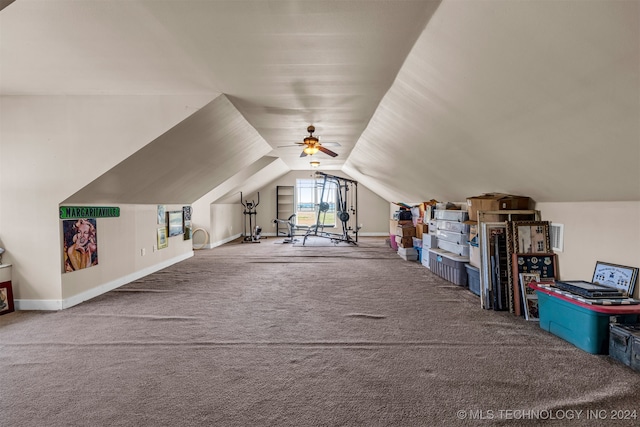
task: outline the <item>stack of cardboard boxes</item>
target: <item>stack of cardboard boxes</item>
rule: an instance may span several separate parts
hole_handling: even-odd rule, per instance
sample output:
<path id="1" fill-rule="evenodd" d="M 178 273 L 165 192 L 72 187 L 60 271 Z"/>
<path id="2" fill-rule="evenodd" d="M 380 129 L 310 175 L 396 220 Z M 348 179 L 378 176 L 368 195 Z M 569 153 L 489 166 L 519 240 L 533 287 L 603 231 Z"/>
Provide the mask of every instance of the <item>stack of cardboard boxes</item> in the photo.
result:
<path id="1" fill-rule="evenodd" d="M 413 244 L 414 239 L 416 236 L 416 226 L 414 226 L 412 220 L 401 220 L 396 227 L 395 238 L 398 248 L 397 250 L 399 255 L 404 259 L 414 261 L 418 259 L 418 253 Z"/>
<path id="2" fill-rule="evenodd" d="M 401 210 L 396 212 L 393 219 L 390 220 L 390 240 L 391 246 L 404 260 L 415 260 L 420 261 L 424 258 L 421 256 L 423 249 L 422 239 L 428 232 L 428 225 L 426 212 L 430 212 L 428 217 L 431 217 L 430 207 L 436 203 L 433 199 L 431 202 L 425 202 L 410 207 L 405 204 L 395 203 L 401 206 Z M 404 214 L 402 219 L 400 216 L 404 209 Z"/>

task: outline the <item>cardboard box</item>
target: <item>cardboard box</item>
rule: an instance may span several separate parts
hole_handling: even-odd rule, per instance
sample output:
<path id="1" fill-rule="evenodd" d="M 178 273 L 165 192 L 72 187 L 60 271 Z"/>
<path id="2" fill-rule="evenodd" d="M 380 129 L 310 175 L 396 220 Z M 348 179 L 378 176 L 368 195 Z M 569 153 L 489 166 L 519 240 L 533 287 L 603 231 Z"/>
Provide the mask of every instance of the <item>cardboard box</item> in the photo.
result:
<path id="1" fill-rule="evenodd" d="M 396 243 L 398 247 L 405 248 L 412 248 L 413 246 L 413 237 L 411 236 L 407 237 L 403 237 L 396 235 L 395 238 Z"/>
<path id="2" fill-rule="evenodd" d="M 481 254 L 480 249 L 479 247 L 470 245 L 469 248 L 469 263 L 470 265 L 479 269 L 481 265 Z"/>
<path id="3" fill-rule="evenodd" d="M 396 228 L 399 226 L 413 225 L 412 221 L 410 220 L 397 220 L 391 219 L 390 222 L 390 234 L 391 234 L 395 235 L 396 231 Z"/>
<path id="4" fill-rule="evenodd" d="M 531 200 L 529 197 L 512 195 L 500 193 L 487 193 L 482 195 L 467 198 L 467 203 L 469 216 L 469 220 L 476 221 L 478 220 L 478 211 L 518 210 L 526 210 L 530 209 Z"/>
<path id="5" fill-rule="evenodd" d="M 416 227 L 412 225 L 408 225 L 402 226 L 399 225 L 396 229 L 395 235 L 403 237 L 415 237 L 416 235 Z"/>
<path id="6" fill-rule="evenodd" d="M 421 223 L 416 226 L 416 237 L 421 238 L 423 238 L 423 235 L 428 233 L 428 224 Z"/>

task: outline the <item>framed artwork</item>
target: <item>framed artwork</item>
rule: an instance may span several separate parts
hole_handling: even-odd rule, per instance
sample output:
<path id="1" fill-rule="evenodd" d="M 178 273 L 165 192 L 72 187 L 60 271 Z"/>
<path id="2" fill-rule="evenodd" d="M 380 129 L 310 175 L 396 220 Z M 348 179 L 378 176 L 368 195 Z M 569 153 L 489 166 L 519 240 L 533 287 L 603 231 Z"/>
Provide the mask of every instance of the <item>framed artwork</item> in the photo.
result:
<path id="1" fill-rule="evenodd" d="M 189 221 L 191 220 L 192 212 L 192 207 L 190 206 L 183 206 L 183 213 L 184 219 L 185 221 Z"/>
<path id="2" fill-rule="evenodd" d="M 550 236 L 550 225 L 549 221 L 513 221 L 512 225 L 513 229 L 513 253 L 546 253 L 551 251 Z"/>
<path id="3" fill-rule="evenodd" d="M 192 236 L 192 230 L 191 221 L 189 220 L 190 221 L 185 220 L 184 235 L 184 240 L 191 240 Z"/>
<path id="4" fill-rule="evenodd" d="M 535 290 L 529 287 L 529 283 L 540 281 L 540 275 L 537 273 L 519 273 L 519 279 L 521 294 L 523 298 L 524 319 L 535 321 L 539 320 L 538 311 L 538 298 Z"/>
<path id="5" fill-rule="evenodd" d="M 157 224 L 166 224 L 167 219 L 166 218 L 166 206 L 164 205 L 157 205 Z"/>
<path id="6" fill-rule="evenodd" d="M 167 211 L 168 232 L 168 236 L 171 237 L 179 235 L 184 233 L 184 228 L 183 211 Z"/>
<path id="7" fill-rule="evenodd" d="M 165 227 L 161 227 L 157 229 L 157 248 L 160 249 L 166 248 L 168 245 L 168 241 L 167 228 Z"/>
<path id="8" fill-rule="evenodd" d="M 68 273 L 98 265 L 98 259 L 97 223 L 95 218 L 80 218 L 80 219 L 62 220 L 63 236 L 63 272 Z"/>
<path id="9" fill-rule="evenodd" d="M 14 304 L 12 290 L 12 285 L 10 281 L 6 282 L 0 284 L 0 315 L 6 314 L 14 311 Z"/>
<path id="10" fill-rule="evenodd" d="M 605 262 L 597 261 L 593 275 L 592 282 L 598 284 L 612 287 L 621 290 L 628 296 L 633 295 L 638 275 L 638 268 L 619 265 Z"/>
<path id="11" fill-rule="evenodd" d="M 481 264 L 480 287 L 481 307 L 485 309 L 497 309 L 496 304 L 499 298 L 501 301 L 503 296 L 500 292 L 502 290 L 499 283 L 496 282 L 498 277 L 494 274 L 495 269 L 492 263 L 492 259 L 495 263 L 496 256 L 495 249 L 495 241 L 501 236 L 506 236 L 507 226 L 505 222 L 484 222 L 480 224 L 480 246 Z M 506 295 L 507 301 L 510 295 Z"/>
<path id="12" fill-rule="evenodd" d="M 192 211 L 192 207 L 190 206 L 183 206 L 183 210 L 184 232 L 184 240 L 190 240 L 192 237 L 192 228 L 191 221 Z"/>
<path id="13" fill-rule="evenodd" d="M 553 253 L 540 253 L 530 254 L 514 253 L 512 256 L 512 280 L 514 291 L 514 315 L 521 316 L 524 312 L 524 295 L 520 288 L 520 273 L 534 274 L 538 274 L 538 281 L 542 281 L 549 282 L 553 280 L 558 276 L 557 265 L 557 255 Z"/>

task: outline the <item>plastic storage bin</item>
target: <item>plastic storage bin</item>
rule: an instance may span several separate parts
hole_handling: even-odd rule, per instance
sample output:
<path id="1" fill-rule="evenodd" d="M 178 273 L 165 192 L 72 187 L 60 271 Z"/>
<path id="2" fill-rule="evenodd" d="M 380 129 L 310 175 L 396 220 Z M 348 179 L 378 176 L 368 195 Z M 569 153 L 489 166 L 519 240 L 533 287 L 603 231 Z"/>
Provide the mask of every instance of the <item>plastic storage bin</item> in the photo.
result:
<path id="1" fill-rule="evenodd" d="M 461 222 L 456 221 L 438 220 L 436 222 L 438 230 L 445 230 L 458 233 L 470 233 L 470 224 L 466 224 Z"/>
<path id="2" fill-rule="evenodd" d="M 467 281 L 469 290 L 476 295 L 480 297 L 480 275 L 479 268 L 473 266 L 469 264 L 465 264 L 467 272 Z"/>
<path id="3" fill-rule="evenodd" d="M 437 232 L 437 238 L 452 243 L 466 245 L 469 241 L 469 233 L 459 233 L 454 231 L 444 230 L 439 229 Z"/>
<path id="4" fill-rule="evenodd" d="M 399 247 L 397 252 L 404 260 L 411 261 L 417 261 L 418 257 L 418 253 L 416 249 L 412 247 L 411 248 L 407 248 Z"/>
<path id="5" fill-rule="evenodd" d="M 468 212 L 460 210 L 435 210 L 435 220 L 445 220 L 452 221 L 463 222 L 468 220 Z M 437 228 L 437 222 L 436 225 Z"/>
<path id="6" fill-rule="evenodd" d="M 616 316 L 619 323 L 634 323 L 637 319 L 637 313 L 640 309 L 639 305 L 627 306 L 613 306 L 591 305 L 584 304 L 577 301 L 567 300 L 558 295 L 552 295 L 538 289 L 539 324 L 541 328 L 571 343 L 577 347 L 591 354 L 609 354 L 609 325 L 611 316 Z"/>
<path id="7" fill-rule="evenodd" d="M 431 248 L 436 248 L 437 246 L 437 235 L 428 234 L 427 235 L 423 235 L 422 243 L 422 247 L 426 249 L 427 250 Z"/>
<path id="8" fill-rule="evenodd" d="M 460 256 L 469 257 L 470 251 L 469 244 L 458 244 L 450 242 L 440 239 L 438 239 L 438 248 L 442 249 L 449 252 L 456 254 Z"/>
<path id="9" fill-rule="evenodd" d="M 465 265 L 469 259 L 441 249 L 429 249 L 429 267 L 433 273 L 459 286 L 467 286 L 467 273 L 465 269 Z"/>
<path id="10" fill-rule="evenodd" d="M 390 245 L 392 249 L 396 251 L 398 250 L 398 246 L 396 241 L 396 237 L 395 234 L 390 234 Z"/>

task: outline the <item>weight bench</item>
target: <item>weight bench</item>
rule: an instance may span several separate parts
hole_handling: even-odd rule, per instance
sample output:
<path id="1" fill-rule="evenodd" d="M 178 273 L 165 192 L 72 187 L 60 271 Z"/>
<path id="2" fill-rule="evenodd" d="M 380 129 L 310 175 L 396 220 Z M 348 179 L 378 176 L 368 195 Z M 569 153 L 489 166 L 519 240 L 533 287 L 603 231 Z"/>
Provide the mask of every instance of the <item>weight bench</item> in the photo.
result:
<path id="1" fill-rule="evenodd" d="M 286 237 L 282 243 L 294 243 L 298 241 L 295 237 L 295 231 L 302 229 L 307 229 L 307 226 L 296 226 L 295 221 L 296 214 L 292 214 L 287 220 L 275 218 L 273 222 L 277 224 L 277 223 L 282 224 L 286 224 L 288 228 L 288 233 Z"/>

